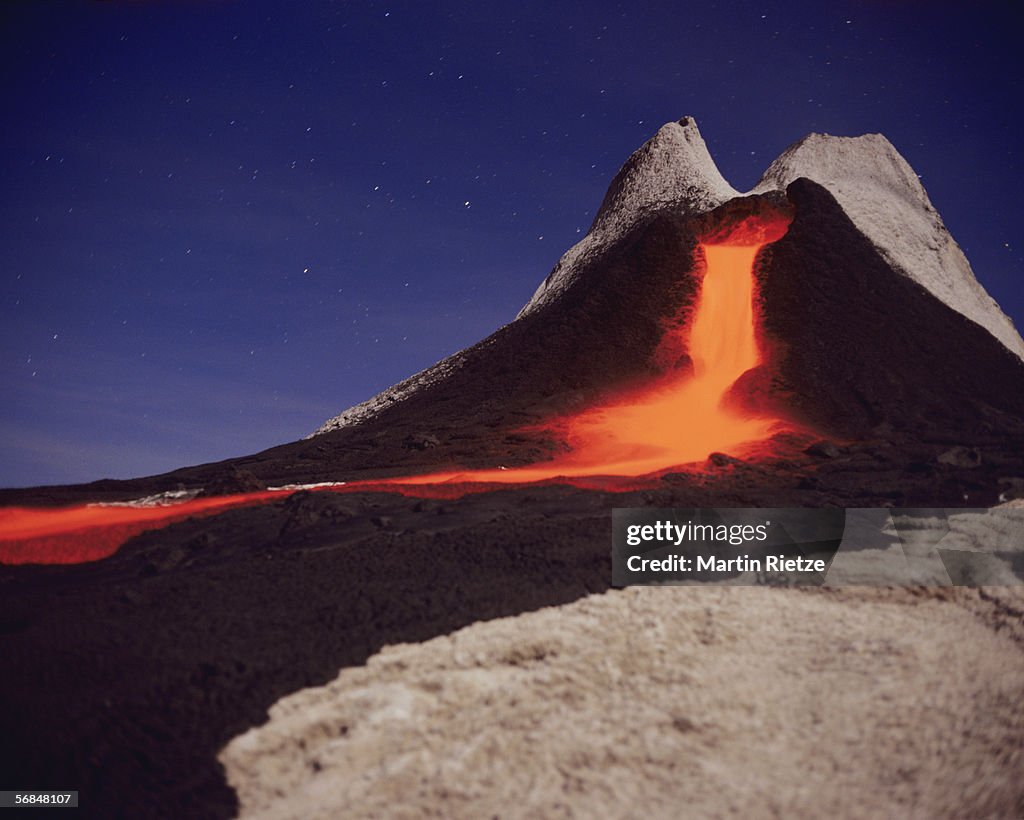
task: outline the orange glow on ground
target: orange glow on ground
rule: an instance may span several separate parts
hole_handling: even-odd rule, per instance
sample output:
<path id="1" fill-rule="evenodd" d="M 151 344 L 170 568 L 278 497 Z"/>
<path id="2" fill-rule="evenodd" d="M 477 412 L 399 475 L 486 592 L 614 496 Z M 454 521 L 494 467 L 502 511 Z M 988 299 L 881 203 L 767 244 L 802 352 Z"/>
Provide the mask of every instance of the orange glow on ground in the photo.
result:
<path id="1" fill-rule="evenodd" d="M 212 515 L 231 509 L 262 503 L 273 498 L 284 498 L 288 492 L 263 491 L 250 493 L 204 498 L 166 505 L 138 506 L 89 504 L 58 508 L 34 508 L 16 507 L 0 508 L 0 564 L 18 564 L 33 563 L 66 564 L 98 560 L 114 553 L 128 539 L 148 530 L 157 529 L 188 518 Z"/>
<path id="2" fill-rule="evenodd" d="M 228 510 L 252 506 L 286 498 L 298 490 L 280 489 L 189 500 L 151 506 L 88 504 L 60 507 L 0 507 L 0 565 L 51 564 L 76 564 L 100 560 L 114 554 L 128 540 L 144 532 L 159 529 L 184 520 L 215 515 Z M 344 493 L 389 492 L 411 497 L 453 500 L 469 495 L 506 488 L 508 484 L 477 480 L 439 481 L 401 485 L 387 479 L 358 481 L 330 486 L 311 487 L 310 491 Z M 650 481 L 595 477 L 591 479 L 564 479 L 533 483 L 568 484 L 579 488 L 610 492 L 625 492 L 650 486 Z"/>
<path id="3" fill-rule="evenodd" d="M 608 492 L 625 492 L 657 485 L 657 477 L 666 472 L 692 469 L 714 452 L 750 456 L 774 433 L 793 426 L 778 418 L 753 417 L 723 406 L 728 391 L 740 376 L 761 362 L 754 317 L 754 264 L 760 249 L 784 235 L 790 221 L 777 214 L 770 218 L 751 216 L 706 238 L 700 246 L 703 276 L 689 327 L 674 330 L 679 348 L 689 350 L 694 372 L 669 376 L 658 383 L 577 414 L 554 419 L 545 428 L 569 444 L 569 453 L 556 459 L 524 467 L 452 471 L 353 482 L 316 489 L 335 492 L 394 492 L 409 496 L 453 499 L 472 493 L 492 491 L 508 485 L 562 484 Z M 64 508 L 0 508 L 0 564 L 79 563 L 109 557 L 130 537 L 192 517 L 204 516 L 286 497 L 295 490 L 278 490 L 197 499 L 159 506 L 82 505 Z"/>
<path id="4" fill-rule="evenodd" d="M 688 348 L 694 366 L 693 373 L 678 376 L 605 405 L 552 421 L 548 428 L 568 442 L 570 453 L 551 461 L 516 468 L 455 471 L 389 479 L 386 483 L 401 485 L 472 482 L 518 483 L 603 476 L 632 477 L 648 476 L 706 459 L 713 451 L 742 456 L 754 445 L 790 425 L 778 418 L 756 418 L 722 406 L 727 392 L 740 376 L 761 363 L 754 318 L 754 262 L 762 247 L 784 236 L 790 222 L 780 215 L 770 219 L 750 217 L 709 238 L 700 245 L 704 274 L 689 328 L 677 328 L 682 348 Z"/>

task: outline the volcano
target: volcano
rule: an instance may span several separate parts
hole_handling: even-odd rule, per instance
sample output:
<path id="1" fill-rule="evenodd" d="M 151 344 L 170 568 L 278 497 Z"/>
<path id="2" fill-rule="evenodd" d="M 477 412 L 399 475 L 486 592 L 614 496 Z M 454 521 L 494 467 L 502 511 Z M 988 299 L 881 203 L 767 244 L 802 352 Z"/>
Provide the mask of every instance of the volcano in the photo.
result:
<path id="1" fill-rule="evenodd" d="M 19 707 L 5 715 L 2 767 L 19 782 L 46 789 L 76 784 L 110 815 L 229 816 L 238 806 L 215 755 L 233 736 L 263 721 L 268 706 L 289 691 L 331 680 L 339 668 L 361 664 L 386 644 L 426 640 L 479 621 L 564 603 L 609 589 L 608 516 L 612 506 L 988 506 L 1024 493 L 1024 342 L 975 277 L 908 164 L 883 136 L 808 136 L 782 154 L 750 193 L 738 193 L 720 176 L 692 117 L 662 126 L 618 171 L 587 235 L 563 256 L 515 319 L 487 338 L 327 421 L 307 438 L 248 456 L 137 479 L 0 492 L 0 629 L 6 640 L 0 698 Z M 47 664 L 56 655 L 76 670 L 73 678 Z"/>
<path id="2" fill-rule="evenodd" d="M 494 453 L 492 435 L 476 441 L 464 435 L 466 422 L 474 419 L 490 430 L 545 427 L 545 418 L 611 402 L 675 368 L 693 376 L 686 343 L 666 351 L 673 326 L 695 319 L 707 257 L 704 249 L 738 224 L 789 225 L 752 246 L 754 320 L 761 351 L 727 379 L 728 402 L 741 416 L 783 417 L 829 437 L 852 441 L 874 435 L 964 441 L 972 428 L 1016 434 L 1024 410 L 1023 343 L 1010 321 L 981 287 L 908 164 L 882 135 L 847 138 L 811 135 L 787 150 L 769 169 L 751 194 L 741 196 L 721 178 L 691 117 L 665 126 L 629 159 L 612 183 L 588 235 L 562 258 L 515 321 L 493 336 L 325 423 L 312 439 L 321 448 L 357 429 L 385 441 L 415 423 L 442 442 L 466 441 L 448 458 L 477 463 L 497 457 L 513 465 L 538 458 L 527 446 Z M 728 345 L 732 331 L 721 324 L 709 330 Z M 701 413 L 680 413 L 682 427 Z"/>
<path id="3" fill-rule="evenodd" d="M 926 444 L 1020 450 L 1024 411 L 1024 340 L 975 278 L 912 169 L 883 135 L 850 138 L 811 134 L 781 154 L 749 194 L 738 193 L 721 177 L 692 117 L 665 125 L 627 161 L 612 182 L 588 234 L 562 257 L 515 320 L 482 341 L 325 422 L 307 439 L 250 456 L 127 482 L 99 481 L 85 491 L 100 498 L 123 499 L 191 487 L 217 493 L 282 485 L 373 479 L 409 485 L 464 480 L 509 483 L 591 476 L 647 476 L 702 463 L 711 453 L 780 455 L 795 439 L 894 443 L 916 465 Z M 722 307 L 716 319 L 699 309 L 715 299 L 724 247 L 747 248 L 736 304 Z M 81 488 L 4 492 L 5 503 L 60 501 L 80 496 Z M 740 356 L 731 363 L 706 357 L 716 343 Z"/>
<path id="4" fill-rule="evenodd" d="M 307 439 L 250 456 L 145 479 L 90 484 L 87 493 L 117 500 L 189 488 L 216 494 L 268 486 L 372 479 L 407 485 L 462 481 L 513 483 L 562 478 L 652 476 L 701 463 L 714 453 L 732 456 L 781 454 L 794 440 L 885 441 L 909 448 L 935 442 L 970 448 L 993 446 L 1006 452 L 1020 444 L 1024 402 L 1024 341 L 976 279 L 910 166 L 881 134 L 844 138 L 813 133 L 782 153 L 748 195 L 735 191 L 718 172 L 692 117 L 665 125 L 627 161 L 612 182 L 587 236 L 563 256 L 516 319 L 484 340 L 325 422 Z M 4 492 L 6 504 L 68 500 L 81 494 L 81 488 Z M 744 254 L 731 284 L 722 272 Z"/>
<path id="5" fill-rule="evenodd" d="M 734 191 L 719 174 L 692 117 L 666 125 L 628 160 L 613 181 L 587 236 L 565 254 L 515 320 L 488 338 L 326 422 L 305 442 L 271 450 L 239 464 L 265 481 L 349 480 L 366 467 L 369 448 L 378 476 L 430 472 L 447 481 L 468 470 L 488 481 L 513 468 L 515 481 L 584 472 L 646 473 L 703 460 L 712 452 L 766 439 L 773 419 L 813 436 L 841 441 L 946 442 L 962 446 L 983 446 L 1004 437 L 1019 443 L 1024 406 L 1024 342 L 975 277 L 908 164 L 881 134 L 852 138 L 811 135 L 784 152 L 747 196 Z M 629 455 L 572 457 L 581 435 L 609 433 L 615 421 L 597 421 L 597 409 L 635 404 L 637 395 L 693 380 L 695 364 L 690 347 L 709 259 L 706 247 L 722 246 L 743 225 L 760 227 L 761 239 L 750 239 L 751 304 L 747 330 L 714 325 L 706 332 L 731 345 L 735 334 L 754 333 L 757 348 L 737 372 L 728 372 L 711 410 L 677 408 L 675 429 L 690 427 L 719 410 L 719 397 L 737 419 L 761 419 L 749 436 L 716 437 L 702 429 L 677 453 L 621 469 L 615 460 L 639 461 Z M 650 429 L 650 415 L 633 421 Z"/>

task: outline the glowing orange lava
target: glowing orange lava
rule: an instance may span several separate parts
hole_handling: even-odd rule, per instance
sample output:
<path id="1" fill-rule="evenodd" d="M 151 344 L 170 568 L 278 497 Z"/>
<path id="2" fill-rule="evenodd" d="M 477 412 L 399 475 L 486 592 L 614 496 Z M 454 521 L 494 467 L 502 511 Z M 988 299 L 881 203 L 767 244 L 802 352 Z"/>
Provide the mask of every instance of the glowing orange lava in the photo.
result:
<path id="1" fill-rule="evenodd" d="M 740 454 L 786 425 L 781 419 L 754 417 L 724 405 L 724 398 L 740 376 L 761 363 L 754 316 L 754 264 L 760 249 L 784 235 L 789 223 L 785 216 L 752 216 L 705 238 L 700 247 L 703 275 L 689 327 L 675 330 L 677 347 L 689 350 L 694 372 L 669 376 L 658 383 L 577 414 L 553 420 L 547 427 L 569 444 L 569 453 L 557 459 L 524 467 L 441 472 L 351 483 L 316 488 L 334 492 L 395 492 L 410 496 L 453 498 L 510 484 L 555 483 L 619 493 L 649 486 L 658 474 L 706 459 L 713 452 Z M 54 509 L 0 508 L 0 564 L 76 563 L 108 557 L 132 536 L 191 517 L 209 515 L 288 496 L 294 489 L 195 499 L 161 506 L 88 505 Z"/>
<path id="2" fill-rule="evenodd" d="M 36 508 L 16 507 L 0 508 L 0 564 L 46 563 L 51 564 L 67 564 L 98 560 L 114 553 L 128 539 L 145 531 L 160 528 L 184 519 L 216 514 L 234 508 L 248 506 L 287 496 L 287 492 L 265 491 L 195 499 L 178 503 L 147 506 L 136 506 L 125 504 L 92 504 L 55 508 Z"/>
<path id="3" fill-rule="evenodd" d="M 778 418 L 756 418 L 723 405 L 726 394 L 739 377 L 762 362 L 754 322 L 754 262 L 762 247 L 784 236 L 789 221 L 780 215 L 773 218 L 749 217 L 700 244 L 704 273 L 690 328 L 676 330 L 693 361 L 693 371 L 627 396 L 613 403 L 588 409 L 576 415 L 552 421 L 550 428 L 564 436 L 571 452 L 561 458 L 525 467 L 446 472 L 389 479 L 386 483 L 406 485 L 451 481 L 468 482 L 526 483 L 548 479 L 600 476 L 645 476 L 706 459 L 713 452 L 736 453 L 776 432 L 786 424 Z"/>

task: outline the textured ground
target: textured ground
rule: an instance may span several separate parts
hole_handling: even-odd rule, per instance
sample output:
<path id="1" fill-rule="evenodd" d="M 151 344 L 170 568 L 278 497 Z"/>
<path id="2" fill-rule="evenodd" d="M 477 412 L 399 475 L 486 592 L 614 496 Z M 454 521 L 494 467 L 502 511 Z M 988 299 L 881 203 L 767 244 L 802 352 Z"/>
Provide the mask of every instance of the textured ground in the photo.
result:
<path id="1" fill-rule="evenodd" d="M 616 590 L 556 608 L 477 625 L 423 644 L 388 647 L 360 668 L 344 670 L 333 683 L 288 697 L 272 707 L 270 722 L 235 739 L 220 756 L 239 794 L 244 818 L 385 817 L 887 817 L 1015 817 L 1024 811 L 1024 626 L 1019 621 L 1024 595 L 1014 592 L 869 590 L 818 592 L 754 588 L 677 588 Z"/>
<path id="2" fill-rule="evenodd" d="M 610 509 L 615 506 L 821 506 L 821 489 L 798 489 L 808 477 L 729 464 L 701 477 L 671 476 L 662 490 L 615 496 L 566 488 L 512 489 L 451 501 L 426 501 L 391 495 L 302 493 L 269 505 L 181 523 L 135 538 L 111 558 L 88 566 L 0 568 L 0 768 L 12 782 L 43 788 L 78 788 L 89 802 L 83 817 L 231 817 L 238 800 L 216 757 L 233 738 L 266 721 L 268 708 L 287 694 L 329 682 L 343 669 L 361 666 L 388 645 L 426 641 L 474 624 L 564 605 L 608 590 L 610 578 Z M 1014 663 L 1019 644 L 1008 642 L 1010 620 L 1019 623 L 1024 605 L 977 592 L 932 600 L 895 592 L 900 627 L 871 619 L 869 602 L 850 599 L 851 624 L 845 634 L 873 646 L 909 629 L 922 661 L 893 667 L 893 686 L 906 673 L 919 693 L 943 690 L 957 721 L 986 726 L 1005 663 Z M 847 601 L 739 589 L 710 607 L 712 620 L 760 618 L 781 643 L 723 645 L 720 662 L 741 669 L 749 648 L 753 671 L 771 655 L 784 665 L 791 650 L 794 687 L 833 656 L 823 649 Z M 817 479 L 839 485 L 845 475 L 862 506 L 879 506 L 887 499 L 867 491 L 860 458 L 852 454 L 824 460 Z M 967 741 L 933 714 L 912 710 L 902 724 L 903 739 L 936 728 L 952 753 Z M 704 622 L 704 609 L 687 609 L 695 599 L 667 589 L 683 609 L 667 619 L 688 636 Z M 960 493 L 976 472 L 939 464 L 943 486 Z M 598 628 L 599 642 L 616 641 L 616 602 L 633 598 L 610 595 L 607 627 Z M 999 781 L 1004 763 L 983 755 L 976 760 L 979 777 Z M 761 700 L 766 720 L 783 689 L 773 688 Z M 745 591 L 759 602 L 748 617 L 738 603 Z M 954 682 L 963 673 L 960 707 L 953 703 Z M 815 651 L 805 655 L 798 636 L 811 637 Z M 878 472 L 875 492 L 888 492 Z M 594 654 L 577 658 L 580 671 Z M 964 607 L 984 628 L 974 629 Z M 756 673 L 748 697 L 761 685 Z M 854 700 L 841 709 L 865 709 Z"/>

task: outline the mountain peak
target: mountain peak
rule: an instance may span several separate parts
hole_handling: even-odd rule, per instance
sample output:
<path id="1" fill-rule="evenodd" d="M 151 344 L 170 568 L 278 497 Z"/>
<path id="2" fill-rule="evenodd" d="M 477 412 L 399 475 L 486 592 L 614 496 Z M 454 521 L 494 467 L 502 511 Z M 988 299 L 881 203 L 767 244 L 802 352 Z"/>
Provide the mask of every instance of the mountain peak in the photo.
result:
<path id="1" fill-rule="evenodd" d="M 612 180 L 590 229 L 583 239 L 565 253 L 518 316 L 528 314 L 565 290 L 576 278 L 582 263 L 616 240 L 647 216 L 667 210 L 685 214 L 697 214 L 709 211 L 740 195 L 722 176 L 710 154 L 693 117 L 685 116 L 679 120 L 667 123 L 631 155 Z"/>
<path id="2" fill-rule="evenodd" d="M 886 137 L 876 132 L 851 138 L 813 132 L 789 147 L 767 169 L 752 193 L 784 189 L 801 176 L 822 185 L 834 196 L 848 216 L 896 271 L 925 287 L 945 304 L 983 327 L 1020 358 L 1024 358 L 1024 343 L 1010 320 L 978 282 L 966 257 L 947 229 L 914 170 Z"/>
<path id="3" fill-rule="evenodd" d="M 801 176 L 822 185 L 836 198 L 843 210 L 895 271 L 917 282 L 950 307 L 985 328 L 1019 358 L 1024 359 L 1024 343 L 1013 324 L 975 278 L 970 264 L 942 221 L 914 170 L 886 137 L 878 132 L 851 137 L 812 132 L 789 147 L 770 165 L 750 195 L 784 189 Z M 587 236 L 564 255 L 519 315 L 525 315 L 563 292 L 577 278 L 581 265 L 648 216 L 668 210 L 683 215 L 705 213 L 743 194 L 735 190 L 717 169 L 693 117 L 687 116 L 664 125 L 626 161 L 612 181 Z"/>
<path id="4" fill-rule="evenodd" d="M 662 126 L 651 139 L 632 154 L 613 179 L 595 218 L 590 232 L 625 228 L 647 212 L 668 207 L 681 212 L 702 213 L 740 194 L 721 175 L 711 156 L 694 119 L 687 116 Z"/>
<path id="5" fill-rule="evenodd" d="M 884 182 L 885 186 L 898 191 L 902 189 L 913 191 L 915 199 L 927 198 L 917 175 L 888 139 L 880 133 L 871 133 L 853 137 L 837 136 L 825 133 L 812 132 L 790 146 L 767 168 L 754 191 L 782 189 L 798 176 L 804 176 L 825 185 L 827 181 L 848 178 L 872 179 L 876 184 Z"/>

